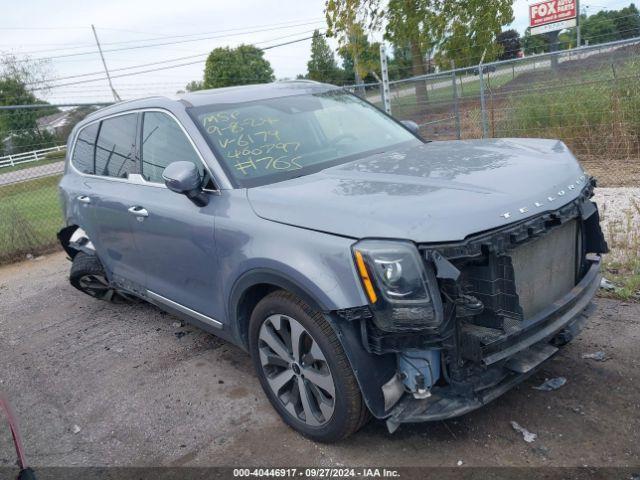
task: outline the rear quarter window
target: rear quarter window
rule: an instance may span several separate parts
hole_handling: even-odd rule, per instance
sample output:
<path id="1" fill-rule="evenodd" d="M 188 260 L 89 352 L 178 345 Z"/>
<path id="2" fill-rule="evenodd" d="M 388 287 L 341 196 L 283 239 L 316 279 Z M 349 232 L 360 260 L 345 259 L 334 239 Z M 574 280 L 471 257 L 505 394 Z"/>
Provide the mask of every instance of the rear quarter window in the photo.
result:
<path id="1" fill-rule="evenodd" d="M 73 150 L 72 163 L 75 168 L 82 173 L 87 174 L 95 174 L 94 161 L 94 155 L 99 123 L 94 123 L 82 129 L 76 140 Z"/>

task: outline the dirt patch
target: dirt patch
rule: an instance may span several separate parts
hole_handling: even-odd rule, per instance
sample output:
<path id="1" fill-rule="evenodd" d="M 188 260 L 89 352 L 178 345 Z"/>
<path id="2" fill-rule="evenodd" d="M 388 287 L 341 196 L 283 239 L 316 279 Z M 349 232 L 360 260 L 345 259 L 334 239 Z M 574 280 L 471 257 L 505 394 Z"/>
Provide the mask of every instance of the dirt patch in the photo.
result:
<path id="1" fill-rule="evenodd" d="M 316 444 L 299 436 L 281 422 L 267 401 L 253 372 L 249 356 L 238 348 L 189 326 L 191 333 L 179 339 L 174 335 L 176 319 L 146 304 L 114 305 L 89 298 L 67 285 L 69 263 L 61 253 L 36 261 L 0 268 L 0 338 L 4 339 L 0 354 L 0 386 L 11 399 L 20 418 L 28 457 L 35 466 L 273 465 L 360 465 L 455 466 L 461 459 L 465 466 L 640 466 L 640 404 L 640 364 L 637 347 L 640 341 L 640 305 L 598 298 L 598 308 L 581 335 L 546 364 L 534 377 L 484 408 L 460 418 L 444 422 L 403 426 L 390 436 L 382 422 L 374 421 L 348 440 L 334 445 Z M 12 465 L 14 452 L 8 435 L 0 435 L 0 466 Z M 568 378 L 565 386 L 551 393 L 532 389 L 546 379 L 559 376 Z M 534 443 L 526 443 L 511 425 L 512 420 L 538 435 Z M 601 362 L 582 358 L 583 354 L 603 350 L 608 360 Z"/>

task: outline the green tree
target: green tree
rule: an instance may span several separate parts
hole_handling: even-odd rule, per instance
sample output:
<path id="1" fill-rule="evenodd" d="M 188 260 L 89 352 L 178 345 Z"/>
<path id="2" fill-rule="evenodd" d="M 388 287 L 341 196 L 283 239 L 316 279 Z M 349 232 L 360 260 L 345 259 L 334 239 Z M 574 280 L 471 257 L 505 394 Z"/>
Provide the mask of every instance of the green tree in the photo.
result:
<path id="1" fill-rule="evenodd" d="M 320 82 L 331 83 L 337 83 L 342 79 L 332 51 L 326 40 L 324 35 L 320 34 L 319 30 L 315 30 L 313 34 L 311 45 L 311 56 L 307 66 L 308 71 L 307 78 Z"/>
<path id="2" fill-rule="evenodd" d="M 393 57 L 388 61 L 389 73 L 390 79 L 395 80 L 406 78 L 410 73 L 412 68 L 412 64 L 410 47 L 407 45 L 402 45 L 392 44 Z"/>
<path id="3" fill-rule="evenodd" d="M 611 12 L 601 11 L 593 15 L 587 17 L 583 19 L 581 27 L 581 35 L 584 42 L 588 41 L 590 45 L 612 41 L 618 39 L 618 32 L 614 20 L 610 14 Z"/>
<path id="4" fill-rule="evenodd" d="M 610 12 L 617 32 L 617 38 L 620 39 L 632 38 L 640 35 L 640 13 L 634 4 L 632 3 L 628 6 L 616 12 Z"/>
<path id="5" fill-rule="evenodd" d="M 549 41 L 546 35 L 532 35 L 529 28 L 527 28 L 523 37 L 522 41 L 525 54 L 529 55 L 542 53 L 549 52 Z"/>
<path id="6" fill-rule="evenodd" d="M 503 60 L 514 59 L 518 57 L 518 53 L 522 48 L 522 44 L 519 33 L 513 29 L 502 31 L 496 38 L 496 42 L 503 48 L 498 59 Z"/>
<path id="7" fill-rule="evenodd" d="M 236 48 L 222 47 L 214 49 L 209 55 L 206 61 L 203 84 L 203 88 L 217 88 L 229 86 L 262 83 L 267 83 L 274 80 L 273 71 L 268 61 L 263 58 L 263 51 L 252 45 L 241 45 Z"/>
<path id="8" fill-rule="evenodd" d="M 15 153 L 49 147 L 55 145 L 55 139 L 53 135 L 45 130 L 39 130 L 37 123 L 37 119 L 42 116 L 57 112 L 58 108 L 52 107 L 42 108 L 22 108 L 4 111 L 0 118 L 0 147 L 8 146 L 11 153 Z M 40 67 L 27 59 L 19 60 L 11 56 L 7 56 L 0 59 L 0 105 L 24 105 L 47 104 L 41 100 L 37 99 L 28 89 L 27 84 L 31 83 L 39 75 L 38 71 Z"/>
<path id="9" fill-rule="evenodd" d="M 360 24 L 354 24 L 351 29 L 348 37 L 338 50 L 338 53 L 342 60 L 344 72 L 343 84 L 361 83 L 372 81 L 377 81 L 374 75 L 376 71 L 380 69 L 380 61 L 379 57 L 380 45 L 378 42 L 370 43 L 367 34 Z"/>
<path id="10" fill-rule="evenodd" d="M 449 60 L 454 60 L 457 67 L 479 64 L 481 58 L 486 62 L 497 60 L 502 51 L 502 47 L 496 40 L 503 26 L 513 22 L 512 0 L 469 0 L 462 2 L 445 0 L 442 14 L 445 24 L 444 37 L 439 47 L 440 57 L 444 56 Z"/>
<path id="11" fill-rule="evenodd" d="M 427 73 L 428 68 L 426 60 L 436 49 L 440 51 L 441 61 L 452 59 L 455 54 L 462 61 L 461 52 L 465 61 L 478 61 L 485 49 L 489 50 L 489 58 L 496 55 L 500 48 L 495 43 L 495 36 L 500 32 L 502 27 L 513 20 L 512 0 L 468 0 L 461 2 L 457 0 L 389 0 L 386 11 L 381 0 L 326 0 L 325 13 L 330 34 L 337 35 L 342 43 L 347 39 L 354 25 L 366 25 L 373 30 L 381 27 L 383 19 L 386 20 L 385 38 L 396 45 L 407 45 L 411 51 L 412 72 L 415 76 Z M 416 96 L 418 101 L 426 100 L 426 85 L 422 82 L 416 82 Z"/>
<path id="12" fill-rule="evenodd" d="M 203 81 L 199 81 L 194 80 L 190 82 L 185 86 L 185 90 L 188 92 L 192 92 L 205 89 L 204 88 Z"/>

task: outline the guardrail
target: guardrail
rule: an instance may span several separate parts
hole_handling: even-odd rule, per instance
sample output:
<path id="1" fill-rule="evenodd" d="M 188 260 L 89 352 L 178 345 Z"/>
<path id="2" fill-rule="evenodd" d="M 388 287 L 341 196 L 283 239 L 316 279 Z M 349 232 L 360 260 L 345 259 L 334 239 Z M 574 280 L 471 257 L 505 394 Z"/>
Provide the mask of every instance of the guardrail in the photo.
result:
<path id="1" fill-rule="evenodd" d="M 11 167 L 17 165 L 36 161 L 45 159 L 47 153 L 57 151 L 62 151 L 66 149 L 66 145 L 58 145 L 58 146 L 42 149 L 11 155 L 4 156 L 0 157 L 0 172 L 3 167 Z"/>

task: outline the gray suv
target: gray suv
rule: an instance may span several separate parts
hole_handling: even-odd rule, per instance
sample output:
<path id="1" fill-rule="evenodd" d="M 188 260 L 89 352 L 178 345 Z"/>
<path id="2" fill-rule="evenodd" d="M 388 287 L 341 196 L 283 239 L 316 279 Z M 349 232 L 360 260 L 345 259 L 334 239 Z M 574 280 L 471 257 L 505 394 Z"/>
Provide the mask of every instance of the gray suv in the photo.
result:
<path id="1" fill-rule="evenodd" d="M 391 432 L 403 423 L 441 420 L 465 414 L 491 401 L 526 378 L 579 332 L 592 308 L 591 300 L 599 284 L 600 255 L 608 250 L 592 198 L 594 183 L 561 140 L 505 139 L 429 142 L 421 139 L 413 122 L 398 122 L 365 101 L 338 88 L 305 80 L 189 93 L 179 101 L 159 97 L 120 103 L 93 113 L 75 127 L 69 139 L 65 173 L 59 185 L 66 225 L 58 237 L 72 260 L 70 282 L 81 291 L 104 300 L 143 299 L 249 351 L 267 398 L 289 426 L 317 441 L 335 441 L 357 431 L 371 416 L 385 420 Z"/>

